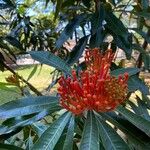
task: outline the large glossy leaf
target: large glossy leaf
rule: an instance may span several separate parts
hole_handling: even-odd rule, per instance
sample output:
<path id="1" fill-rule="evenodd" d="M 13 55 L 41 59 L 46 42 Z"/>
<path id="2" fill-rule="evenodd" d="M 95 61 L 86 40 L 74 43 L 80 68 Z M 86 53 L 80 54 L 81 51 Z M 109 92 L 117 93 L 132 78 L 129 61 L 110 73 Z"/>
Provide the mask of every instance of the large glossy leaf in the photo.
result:
<path id="1" fill-rule="evenodd" d="M 142 59 L 144 63 L 144 68 L 150 70 L 150 53 L 145 53 L 143 54 L 142 55 Z"/>
<path id="2" fill-rule="evenodd" d="M 132 39 L 132 35 L 129 33 L 127 29 L 121 21 L 120 19 L 115 16 L 112 12 L 107 12 L 106 19 L 106 23 L 107 21 L 106 27 L 112 35 L 114 39 L 114 40 L 119 48 L 123 49 L 125 51 L 127 58 L 130 58 L 131 56 L 132 51 L 131 47 Z"/>
<path id="3" fill-rule="evenodd" d="M 101 137 L 103 144 L 105 148 L 105 149 L 110 150 L 128 150 L 129 148 L 125 142 L 123 140 L 116 132 L 111 126 L 106 123 L 98 116 L 97 115 L 97 120 L 99 129 L 99 133 Z"/>
<path id="4" fill-rule="evenodd" d="M 102 4 L 98 6 L 97 7 L 97 11 L 92 15 L 91 22 L 92 22 L 91 27 L 91 31 L 90 46 L 92 48 L 99 47 L 102 42 L 104 38 L 103 26 L 103 22 L 105 18 L 105 10 L 103 4 Z"/>
<path id="5" fill-rule="evenodd" d="M 117 46 L 123 50 L 124 50 L 127 57 L 129 60 L 131 58 L 132 50 L 132 44 L 131 46 L 132 42 L 132 36 L 133 35 L 129 34 L 127 39 L 125 39 L 122 37 L 118 35 L 116 35 L 112 30 L 111 33 Z"/>
<path id="6" fill-rule="evenodd" d="M 33 69 L 29 75 L 27 79 L 28 82 L 34 75 L 37 70 L 38 66 L 39 65 L 35 65 Z"/>
<path id="7" fill-rule="evenodd" d="M 150 121 L 150 117 L 149 112 L 148 112 L 146 103 L 142 100 L 141 101 L 138 97 L 136 98 L 137 104 L 136 106 L 135 101 L 136 100 L 133 100 L 134 102 L 133 101 L 132 103 L 132 98 L 130 102 L 129 100 L 128 103 L 131 107 L 132 109 L 136 114 L 141 116 L 147 120 Z"/>
<path id="8" fill-rule="evenodd" d="M 130 76 L 137 74 L 139 71 L 140 73 L 140 69 L 138 68 L 121 68 L 119 69 L 118 69 L 111 71 L 111 74 L 117 77 L 118 75 L 123 74 L 127 72 L 129 75 Z"/>
<path id="9" fill-rule="evenodd" d="M 121 106 L 120 105 L 117 109 L 117 111 L 121 114 L 128 120 L 138 128 L 144 132 L 149 136 L 150 136 L 150 121 L 148 121 L 142 117 L 137 115 L 125 108 Z"/>
<path id="10" fill-rule="evenodd" d="M 70 119 L 68 128 L 65 141 L 64 140 L 63 150 L 72 150 L 73 144 L 74 129 L 75 121 L 74 122 L 75 117 L 74 119 L 75 116 L 72 116 Z"/>
<path id="11" fill-rule="evenodd" d="M 93 112 L 91 111 L 89 111 L 87 115 L 87 117 L 84 128 L 82 137 L 80 145 L 80 150 L 99 150 L 99 136 L 98 129 L 95 116 Z"/>
<path id="12" fill-rule="evenodd" d="M 30 114 L 40 112 L 46 109 L 50 110 L 54 110 L 58 109 L 58 98 L 53 96 L 40 96 L 36 97 L 28 97 L 6 103 L 0 106 L 0 118 L 3 119 L 14 117 L 16 117 Z"/>
<path id="13" fill-rule="evenodd" d="M 31 127 L 32 127 L 35 132 L 36 132 L 39 137 L 41 136 L 48 127 L 49 126 L 42 123 L 33 123 Z"/>
<path id="14" fill-rule="evenodd" d="M 130 29 L 135 31 L 140 35 L 149 43 L 150 43 L 150 37 L 147 35 L 148 34 L 143 31 L 137 28 L 132 28 Z"/>
<path id="15" fill-rule="evenodd" d="M 82 0 L 83 4 L 87 7 L 90 8 L 91 4 L 91 0 Z"/>
<path id="16" fill-rule="evenodd" d="M 67 63 L 59 57 L 50 52 L 46 51 L 37 51 L 39 52 L 35 51 L 33 51 L 29 52 L 29 53 L 33 59 L 34 59 L 40 62 L 41 63 L 49 65 L 54 67 L 68 74 L 72 73 L 71 72 L 71 69 Z"/>
<path id="17" fill-rule="evenodd" d="M 63 0 L 59 1 L 61 0 L 55 0 L 57 1 L 56 5 L 55 16 L 55 20 L 57 18 L 59 13 L 61 9 L 62 3 L 63 5 Z"/>
<path id="18" fill-rule="evenodd" d="M 136 75 L 134 75 L 130 77 L 128 81 L 128 87 L 129 91 L 134 92 L 132 91 L 139 90 L 142 92 L 142 93 L 147 95 L 148 93 L 149 95 L 149 89 L 147 85 L 145 85 L 145 83 Z"/>
<path id="19" fill-rule="evenodd" d="M 82 14 L 77 16 L 69 22 L 61 34 L 59 38 L 56 42 L 56 48 L 60 48 L 64 43 L 65 42 L 71 37 L 74 31 L 77 27 L 79 27 L 80 24 L 86 21 L 87 15 L 86 14 Z"/>
<path id="20" fill-rule="evenodd" d="M 67 61 L 68 64 L 71 65 L 77 61 L 78 61 L 82 54 L 86 46 L 88 38 L 88 36 L 84 36 L 86 37 L 81 38 L 76 45 L 72 50 L 70 53 L 70 55 Z"/>
<path id="21" fill-rule="evenodd" d="M 68 122 L 70 117 L 71 117 L 71 114 L 68 112 L 64 114 L 52 124 L 50 126 L 41 136 L 37 142 L 35 144 L 32 149 L 33 150 L 53 150 L 53 149 L 60 137 L 65 127 Z"/>
<path id="22" fill-rule="evenodd" d="M 136 14 L 138 16 L 143 17 L 147 19 L 150 19 L 150 13 L 148 12 L 134 12 L 134 14 Z"/>
<path id="23" fill-rule="evenodd" d="M 24 150 L 21 148 L 13 145 L 5 144 L 0 143 L 0 149 L 3 150 Z"/>
<path id="24" fill-rule="evenodd" d="M 111 113 L 100 113 L 100 114 L 103 118 L 104 119 L 105 119 L 114 125 L 115 127 L 120 129 L 126 136 L 127 140 L 131 142 L 133 146 L 134 145 L 137 149 L 138 150 L 145 149 L 149 149 L 150 147 L 150 143 L 148 138 L 144 135 L 143 134 L 141 130 L 139 130 L 127 120 L 126 120 L 120 116 L 119 116 L 114 113 L 110 112 Z"/>
<path id="25" fill-rule="evenodd" d="M 40 112 L 39 114 L 33 115 L 34 114 L 30 115 L 19 117 L 7 119 L 8 120 L 4 121 L 0 127 L 0 134 L 6 134 L 4 133 L 9 132 L 15 130 L 20 127 L 22 127 L 33 124 L 34 122 L 38 122 L 37 121 L 42 119 L 47 115 L 54 112 L 54 110 L 48 111 L 45 110 L 45 111 Z M 56 112 L 58 109 L 55 109 Z"/>
<path id="26" fill-rule="evenodd" d="M 128 36 L 128 31 L 126 27 L 124 25 L 119 18 L 118 18 L 111 12 L 107 12 L 106 16 L 106 20 L 109 27 L 111 29 L 118 35 L 123 36 L 121 37 L 127 38 Z"/>
<path id="27" fill-rule="evenodd" d="M 16 47 L 17 48 L 21 50 L 23 50 L 23 48 L 21 44 L 16 38 L 11 36 L 9 36 L 5 37 L 4 41 L 5 40 L 11 44 L 11 45 Z"/>

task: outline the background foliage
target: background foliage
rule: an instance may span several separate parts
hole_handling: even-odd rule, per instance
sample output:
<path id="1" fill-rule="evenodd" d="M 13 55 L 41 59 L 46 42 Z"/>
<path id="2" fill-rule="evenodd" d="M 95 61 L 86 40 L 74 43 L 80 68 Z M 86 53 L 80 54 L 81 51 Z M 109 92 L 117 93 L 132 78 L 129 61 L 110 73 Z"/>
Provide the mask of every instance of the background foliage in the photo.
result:
<path id="1" fill-rule="evenodd" d="M 1 0 L 0 3 L 1 12 L 0 17 L 0 69 L 3 73 L 6 69 L 14 75 L 6 79 L 7 83 L 17 87 L 21 92 L 21 99 L 8 102 L 0 106 L 0 116 L 1 120 L 0 131 L 0 148 L 9 149 L 27 149 L 40 150 L 45 149 L 68 150 L 72 149 L 95 150 L 102 149 L 111 150 L 109 149 L 120 150 L 129 149 L 146 150 L 150 149 L 150 101 L 148 97 L 149 93 L 149 87 L 144 83 L 144 79 L 141 78 L 141 74 L 145 71 L 150 71 L 150 49 L 149 45 L 150 41 L 150 5 L 148 0 L 110 0 L 106 1 L 92 0 L 36 0 Z M 52 92 L 61 74 L 69 75 L 72 67 L 78 70 L 84 69 L 84 61 L 82 64 L 79 60 L 86 48 L 91 48 L 100 47 L 102 51 L 106 50 L 110 46 L 118 54 L 118 49 L 122 49 L 126 57 L 115 61 L 111 67 L 111 74 L 117 76 L 127 71 L 130 77 L 128 83 L 129 93 L 127 98 L 128 100 L 123 106 L 119 106 L 115 111 L 106 113 L 97 113 L 90 111 L 81 116 L 75 116 L 69 112 L 65 112 L 59 105 L 59 98 L 56 91 Z M 22 58 L 25 54 L 29 54 L 34 59 L 38 61 L 42 64 L 46 64 L 55 68 L 48 74 L 51 74 L 51 82 L 45 90 L 40 91 L 32 85 L 29 81 L 35 74 L 38 66 L 35 66 L 28 77 L 21 76 L 8 62 L 15 63 L 19 56 Z M 4 88 L 5 83 L 0 81 L 0 88 Z M 124 64 L 124 60 L 129 64 L 133 64 L 129 66 Z M 69 44 L 73 41 L 73 46 Z"/>

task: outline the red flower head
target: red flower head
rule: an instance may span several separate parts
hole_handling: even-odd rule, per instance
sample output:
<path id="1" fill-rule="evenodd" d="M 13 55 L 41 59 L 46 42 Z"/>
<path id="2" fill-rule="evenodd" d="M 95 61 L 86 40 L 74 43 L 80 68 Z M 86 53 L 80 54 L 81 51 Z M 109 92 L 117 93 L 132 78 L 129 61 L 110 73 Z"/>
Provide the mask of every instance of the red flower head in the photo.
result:
<path id="1" fill-rule="evenodd" d="M 109 49 L 106 51 L 104 55 L 100 53 L 98 48 L 94 48 L 96 49 L 86 51 L 85 57 L 85 61 L 87 66 L 87 68 L 85 71 L 81 71 L 77 77 L 77 75 L 75 70 L 72 71 L 72 78 L 70 77 L 64 78 L 64 76 L 63 75 L 59 81 L 59 85 L 58 92 L 59 93 L 61 98 L 60 101 L 60 105 L 66 109 L 74 113 L 75 114 L 81 114 L 83 111 L 88 110 L 94 110 L 98 112 L 104 112 L 113 110 L 121 103 L 126 100 L 127 89 L 128 73 L 123 74 L 125 75 L 121 75 L 120 74 L 118 78 L 116 78 L 110 75 L 110 66 L 114 56 L 114 53 Z"/>

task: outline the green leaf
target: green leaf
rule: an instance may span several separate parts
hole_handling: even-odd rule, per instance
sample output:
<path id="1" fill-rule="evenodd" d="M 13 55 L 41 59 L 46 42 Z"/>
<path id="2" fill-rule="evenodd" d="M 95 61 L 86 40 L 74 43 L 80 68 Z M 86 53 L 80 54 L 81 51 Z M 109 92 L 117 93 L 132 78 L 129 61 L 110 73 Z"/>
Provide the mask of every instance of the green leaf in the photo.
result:
<path id="1" fill-rule="evenodd" d="M 121 36 L 127 38 L 128 34 L 128 30 L 127 29 L 124 25 L 119 18 L 118 18 L 111 12 L 107 12 L 106 16 L 106 20 L 109 27 L 109 28 L 113 30 L 116 34 Z"/>
<path id="2" fill-rule="evenodd" d="M 114 76 L 118 77 L 118 75 L 122 74 L 122 75 L 127 72 L 129 75 L 130 76 L 137 74 L 139 71 L 140 73 L 140 69 L 138 68 L 121 68 L 119 69 L 118 69 L 111 71 L 111 74 Z"/>
<path id="3" fill-rule="evenodd" d="M 148 12 L 133 12 L 134 14 L 138 16 L 143 17 L 149 20 L 150 18 L 150 13 Z"/>
<path id="4" fill-rule="evenodd" d="M 121 106 L 120 106 L 115 110 L 121 114 L 128 120 L 138 128 L 144 132 L 149 136 L 150 136 L 150 122 L 140 116 L 137 115 L 125 108 Z"/>
<path id="5" fill-rule="evenodd" d="M 150 69 L 150 54 L 149 53 L 146 53 L 142 54 L 142 59 L 144 63 L 144 68 L 148 69 L 149 71 Z"/>
<path id="6" fill-rule="evenodd" d="M 71 65 L 77 61 L 78 61 L 82 54 L 86 46 L 88 38 L 88 36 L 84 36 L 86 37 L 81 38 L 73 49 L 70 53 L 69 57 L 67 61 L 68 64 Z"/>
<path id="7" fill-rule="evenodd" d="M 35 65 L 33 69 L 29 75 L 27 79 L 28 82 L 34 75 L 37 70 L 38 66 L 39 65 Z"/>
<path id="8" fill-rule="evenodd" d="M 130 77 L 128 81 L 128 88 L 130 92 L 132 92 L 136 90 L 139 90 L 144 94 L 148 95 L 149 93 L 149 89 L 147 85 L 145 85 L 145 83 L 136 75 L 134 75 Z"/>
<path id="9" fill-rule="evenodd" d="M 142 100 L 139 100 L 141 99 L 137 97 L 136 99 L 137 103 L 137 106 L 134 101 L 135 101 L 134 99 L 132 103 L 132 98 L 130 102 L 129 100 L 128 103 L 131 107 L 134 112 L 138 115 L 139 115 L 149 121 L 150 121 L 150 116 L 148 112 L 146 103 Z"/>
<path id="10" fill-rule="evenodd" d="M 33 146 L 33 140 L 30 134 L 29 136 L 26 143 L 26 150 L 31 150 L 31 149 Z"/>
<path id="11" fill-rule="evenodd" d="M 73 144 L 74 129 L 75 121 L 74 122 L 74 117 L 73 115 L 70 119 L 70 120 L 67 133 L 66 136 L 66 138 L 63 146 L 63 150 L 72 150 Z"/>
<path id="12" fill-rule="evenodd" d="M 58 98 L 53 96 L 39 96 L 37 97 L 29 97 L 23 98 L 19 100 L 15 100 L 4 104 L 0 106 L 0 118 L 3 119 L 14 117 L 16 117 L 31 114 L 35 113 L 40 112 L 46 109 L 51 110 L 57 110 L 59 108 L 58 103 Z"/>
<path id="13" fill-rule="evenodd" d="M 57 18 L 61 9 L 63 2 L 63 0 L 57 0 L 56 8 L 55 15 L 55 20 Z"/>
<path id="14" fill-rule="evenodd" d="M 87 117 L 84 128 L 82 137 L 80 145 L 80 150 L 99 150 L 99 140 L 98 129 L 95 116 L 93 112 L 92 111 L 88 111 Z"/>
<path id="15" fill-rule="evenodd" d="M 115 31 L 112 31 L 111 33 L 117 46 L 123 50 L 124 50 L 127 57 L 129 60 L 131 58 L 132 50 L 132 34 L 129 34 L 127 38 L 124 38 L 120 36 L 115 34 L 116 33 L 112 33 Z"/>
<path id="16" fill-rule="evenodd" d="M 67 112 L 67 113 L 64 114 L 52 124 L 50 126 L 41 136 L 37 142 L 35 144 L 32 149 L 33 150 L 53 150 L 53 148 L 54 148 L 62 133 L 65 127 L 68 122 L 70 117 L 71 117 L 71 114 Z"/>
<path id="17" fill-rule="evenodd" d="M 144 135 L 143 137 L 143 132 L 137 128 L 127 120 L 126 120 L 120 116 L 119 116 L 112 112 L 108 112 L 110 113 L 100 113 L 100 115 L 112 124 L 119 129 L 124 133 L 128 141 L 130 141 L 136 148 L 137 146 L 137 150 L 144 149 L 149 149 L 150 147 L 150 143 L 148 137 L 147 139 L 147 134 L 146 136 Z"/>
<path id="18" fill-rule="evenodd" d="M 3 150 L 23 150 L 23 149 L 13 145 L 8 144 L 4 144 L 0 143 L 0 149 Z"/>
<path id="19" fill-rule="evenodd" d="M 33 122 L 37 122 L 37 121 L 42 119 L 47 115 L 53 113 L 53 112 L 59 110 L 57 109 L 48 111 L 45 110 L 43 111 L 38 114 L 34 115 L 35 114 L 23 116 L 21 117 L 11 118 L 4 121 L 0 127 L 0 134 L 5 134 L 7 132 L 11 132 L 9 131 L 15 130 L 20 127 L 22 127 L 35 123 Z"/>
<path id="20" fill-rule="evenodd" d="M 32 127 L 35 132 L 36 132 L 39 137 L 41 136 L 48 127 L 48 126 L 41 123 L 33 123 L 31 127 Z"/>
<path id="21" fill-rule="evenodd" d="M 33 59 L 34 59 L 40 62 L 41 63 L 49 65 L 54 67 L 68 74 L 71 74 L 71 69 L 67 63 L 59 57 L 54 55 L 53 53 L 46 51 L 37 51 L 39 52 L 35 51 L 33 51 L 29 52 L 29 53 Z"/>
<path id="22" fill-rule="evenodd" d="M 87 17 L 87 15 L 86 14 L 82 14 L 75 17 L 75 18 L 70 21 L 62 32 L 59 38 L 56 42 L 56 48 L 60 48 L 64 43 L 65 42 L 71 37 L 74 31 L 77 27 L 79 27 L 80 24 L 86 21 Z"/>
<path id="23" fill-rule="evenodd" d="M 98 9 L 93 15 L 91 19 L 92 24 L 91 25 L 91 31 L 90 46 L 92 48 L 99 47 L 101 43 L 102 43 L 105 36 L 103 30 L 103 22 L 105 18 L 105 10 L 103 5 L 102 2 Z"/>
<path id="24" fill-rule="evenodd" d="M 105 149 L 110 150 L 128 150 L 129 148 L 125 142 L 123 140 L 111 126 L 104 122 L 101 118 L 97 116 L 97 120 L 99 129 L 99 133 L 101 137 L 103 144 L 105 148 Z"/>
<path id="25" fill-rule="evenodd" d="M 132 28 L 130 29 L 136 32 L 140 35 L 149 43 L 150 43 L 150 37 L 147 35 L 148 34 L 143 31 L 137 28 Z"/>
<path id="26" fill-rule="evenodd" d="M 82 0 L 82 3 L 88 8 L 92 7 L 91 6 L 91 0 Z"/>
<path id="27" fill-rule="evenodd" d="M 16 38 L 11 36 L 9 36 L 5 37 L 4 41 L 5 40 L 11 44 L 11 45 L 16 47 L 17 48 L 21 50 L 23 50 L 23 48 L 21 44 Z"/>

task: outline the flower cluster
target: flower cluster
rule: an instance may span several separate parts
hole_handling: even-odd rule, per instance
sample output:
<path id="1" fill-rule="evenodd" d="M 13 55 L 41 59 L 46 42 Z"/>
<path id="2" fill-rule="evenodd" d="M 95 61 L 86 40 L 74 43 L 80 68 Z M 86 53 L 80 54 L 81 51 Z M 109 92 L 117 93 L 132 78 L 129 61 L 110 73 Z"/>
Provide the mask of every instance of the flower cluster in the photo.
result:
<path id="1" fill-rule="evenodd" d="M 110 66 L 112 61 L 114 57 L 114 53 L 109 48 L 105 53 L 105 54 L 100 53 L 99 48 L 94 48 L 96 49 L 86 51 L 85 57 L 85 61 L 87 66 L 87 68 L 85 71 L 81 71 L 77 76 L 77 74 L 75 70 L 72 71 L 72 77 L 67 77 L 66 79 L 63 75 L 59 81 L 59 85 L 58 92 L 60 95 L 60 105 L 66 109 L 77 115 L 83 113 L 83 111 L 88 110 L 94 110 L 98 112 L 104 112 L 113 110 L 121 103 L 126 99 L 127 90 L 128 72 L 123 75 L 119 75 L 119 76 L 120 77 L 116 78 L 115 77 L 110 75 Z"/>

